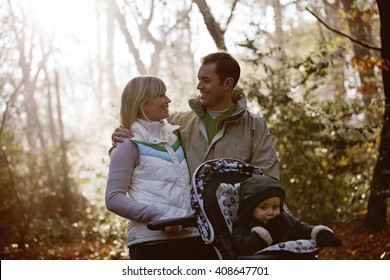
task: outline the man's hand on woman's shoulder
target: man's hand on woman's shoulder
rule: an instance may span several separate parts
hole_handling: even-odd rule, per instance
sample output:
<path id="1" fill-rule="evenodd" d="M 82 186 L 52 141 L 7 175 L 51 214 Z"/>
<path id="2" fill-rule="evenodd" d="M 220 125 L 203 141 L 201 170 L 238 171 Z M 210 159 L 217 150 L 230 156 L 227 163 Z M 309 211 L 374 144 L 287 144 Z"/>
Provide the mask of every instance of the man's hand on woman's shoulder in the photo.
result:
<path id="1" fill-rule="evenodd" d="M 117 127 L 113 133 L 111 138 L 112 140 L 112 146 L 115 147 L 117 146 L 117 143 L 119 143 L 123 142 L 125 138 L 130 138 L 134 137 L 134 136 L 129 129 L 121 127 Z"/>

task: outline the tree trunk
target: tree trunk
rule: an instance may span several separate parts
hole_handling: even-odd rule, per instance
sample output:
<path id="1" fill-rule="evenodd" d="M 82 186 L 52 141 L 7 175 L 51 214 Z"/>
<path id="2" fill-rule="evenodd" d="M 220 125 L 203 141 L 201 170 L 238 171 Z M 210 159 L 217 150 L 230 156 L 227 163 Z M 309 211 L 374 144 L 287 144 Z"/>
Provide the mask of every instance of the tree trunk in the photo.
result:
<path id="1" fill-rule="evenodd" d="M 279 0 L 274 0 L 270 3 L 274 11 L 275 28 L 274 39 L 275 42 L 278 47 L 280 47 L 280 51 L 279 51 L 277 56 L 278 62 L 278 68 L 280 67 L 284 67 L 285 65 L 285 58 L 286 60 L 284 49 L 284 43 L 285 45 L 284 38 L 285 36 L 284 31 L 282 27 L 283 23 L 283 7 L 280 2 Z"/>
<path id="2" fill-rule="evenodd" d="M 384 92 L 385 96 L 385 111 L 383 121 L 383 126 L 381 134 L 381 141 L 379 149 L 379 156 L 375 168 L 371 188 L 371 192 L 368 204 L 368 208 L 364 224 L 368 228 L 374 230 L 379 230 L 387 225 L 387 199 L 389 198 L 390 190 L 390 37 L 387 35 L 390 34 L 390 1 L 386 0 L 377 0 L 379 11 L 381 27 L 380 32 L 382 47 L 381 55 L 385 63 L 384 67 L 382 68 Z"/>
<path id="3" fill-rule="evenodd" d="M 138 48 L 136 47 L 134 43 L 131 35 L 127 27 L 126 22 L 126 18 L 121 12 L 115 0 L 109 0 L 107 5 L 111 5 L 114 10 L 115 16 L 121 30 L 124 36 L 125 36 L 126 42 L 128 46 L 129 51 L 133 56 L 136 65 L 139 73 L 140 75 L 144 75 L 148 74 L 147 71 L 146 67 L 142 61 Z"/>
<path id="4" fill-rule="evenodd" d="M 55 70 L 55 93 L 57 109 L 57 113 L 59 137 L 60 147 L 59 145 L 60 161 L 58 175 L 60 179 L 62 195 L 61 200 L 62 216 L 66 218 L 70 218 L 74 209 L 68 204 L 75 202 L 71 198 L 72 193 L 69 175 L 70 173 L 70 169 L 67 156 L 68 150 L 67 144 L 66 142 L 62 118 L 61 100 L 60 95 L 60 90 L 59 73 Z"/>
<path id="5" fill-rule="evenodd" d="M 149 28 L 154 16 L 154 10 L 155 4 L 152 0 L 151 5 L 149 11 L 149 15 L 146 17 L 139 16 L 140 19 L 142 19 L 141 23 L 138 23 L 139 32 L 141 37 L 146 39 L 154 46 L 154 51 L 151 56 L 151 61 L 149 69 L 149 73 L 156 76 L 159 74 L 160 68 L 161 53 L 162 53 L 164 46 L 166 46 L 166 33 L 163 28 L 160 27 L 160 39 L 158 40 L 152 33 Z M 138 16 L 135 13 L 134 16 Z"/>
<path id="6" fill-rule="evenodd" d="M 108 16 L 106 25 L 107 33 L 107 37 L 106 44 L 107 42 L 106 59 L 107 63 L 106 67 L 108 82 L 109 93 L 112 100 L 114 100 L 118 97 L 117 87 L 114 70 L 114 46 L 115 32 L 114 11 L 112 6 L 108 4 L 107 12 Z"/>
<path id="7" fill-rule="evenodd" d="M 224 33 L 221 28 L 219 24 L 220 23 L 217 23 L 210 10 L 210 9 L 205 0 L 194 0 L 193 2 L 198 6 L 199 10 L 203 17 L 207 28 L 214 41 L 216 45 L 219 50 L 227 50 L 224 38 Z"/>
<path id="8" fill-rule="evenodd" d="M 362 70 L 362 68 L 358 67 L 359 74 L 360 78 L 360 91 L 363 96 L 363 99 L 367 108 L 368 108 L 372 100 L 373 95 L 376 95 L 378 91 L 376 82 L 374 69 L 370 68 L 366 70 Z M 348 18 L 348 23 L 351 34 L 355 39 L 361 42 L 373 42 L 372 32 L 370 24 L 364 21 L 362 17 L 356 17 L 354 18 Z M 353 48 L 355 56 L 357 60 L 364 60 L 372 56 L 370 49 L 353 43 Z M 343 5 L 348 15 L 351 15 L 354 9 L 353 5 L 355 1 L 353 0 L 342 0 Z M 366 122 L 369 124 L 373 122 L 368 110 L 366 113 Z"/>

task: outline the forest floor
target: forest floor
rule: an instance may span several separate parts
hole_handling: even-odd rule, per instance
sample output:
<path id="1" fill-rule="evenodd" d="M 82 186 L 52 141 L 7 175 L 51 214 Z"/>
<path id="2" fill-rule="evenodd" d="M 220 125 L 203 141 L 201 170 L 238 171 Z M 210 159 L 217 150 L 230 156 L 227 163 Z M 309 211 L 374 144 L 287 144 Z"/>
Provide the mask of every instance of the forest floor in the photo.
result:
<path id="1" fill-rule="evenodd" d="M 362 226 L 364 218 L 363 216 L 348 224 L 344 223 L 329 225 L 334 231 L 343 241 L 343 246 L 339 248 L 326 248 L 321 251 L 318 257 L 321 260 L 373 260 L 390 259 L 390 215 L 388 215 L 388 226 L 380 231 L 370 231 Z M 64 241 L 58 240 L 55 244 L 44 247 L 31 247 L 26 250 L 9 249 L 1 254 L 1 259 L 24 260 L 56 260 L 85 260 L 108 259 L 129 259 L 127 250 L 119 248 L 112 243 L 103 242 L 96 239 L 94 240 L 84 240 L 77 242 Z"/>
<path id="2" fill-rule="evenodd" d="M 363 226 L 364 216 L 362 216 L 350 223 L 341 223 L 330 226 L 343 243 L 342 247 L 335 248 L 331 247 L 325 248 L 321 251 L 318 258 L 321 260 L 373 260 L 390 259 L 390 215 L 387 215 L 387 221 L 388 225 L 384 229 L 377 231 L 371 231 Z"/>

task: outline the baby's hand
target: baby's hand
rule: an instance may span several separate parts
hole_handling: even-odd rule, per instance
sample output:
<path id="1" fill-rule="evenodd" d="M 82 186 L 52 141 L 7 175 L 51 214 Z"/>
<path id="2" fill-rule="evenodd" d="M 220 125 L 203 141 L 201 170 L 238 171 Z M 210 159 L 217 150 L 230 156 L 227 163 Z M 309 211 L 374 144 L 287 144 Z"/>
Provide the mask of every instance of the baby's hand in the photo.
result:
<path id="1" fill-rule="evenodd" d="M 341 247 L 342 245 L 342 241 L 332 232 L 328 230 L 320 230 L 316 236 L 316 242 L 319 247 Z"/>
<path id="2" fill-rule="evenodd" d="M 180 225 L 177 225 L 173 226 L 165 227 L 164 231 L 169 232 L 177 232 L 182 231 L 182 226 Z"/>
<path id="3" fill-rule="evenodd" d="M 275 242 L 279 242 L 283 233 L 288 232 L 288 229 L 290 225 L 290 223 L 288 219 L 285 215 L 281 214 L 279 214 L 267 222 L 264 226 L 268 231 L 272 237 L 274 241 Z"/>
<path id="4" fill-rule="evenodd" d="M 261 238 L 269 245 L 271 245 L 273 242 L 272 238 L 268 231 L 264 228 L 260 226 L 256 226 L 251 229 L 251 232 L 256 234 Z"/>

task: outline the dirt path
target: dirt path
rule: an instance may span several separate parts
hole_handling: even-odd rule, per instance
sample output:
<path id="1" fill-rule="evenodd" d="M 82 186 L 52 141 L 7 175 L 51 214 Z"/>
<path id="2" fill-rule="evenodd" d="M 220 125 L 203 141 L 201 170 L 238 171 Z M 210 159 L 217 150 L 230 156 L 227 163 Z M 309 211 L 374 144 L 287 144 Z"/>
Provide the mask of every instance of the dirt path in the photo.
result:
<path id="1" fill-rule="evenodd" d="M 380 231 L 375 232 L 371 232 L 361 226 L 363 222 L 363 217 L 351 223 L 329 225 L 342 240 L 344 245 L 340 248 L 326 248 L 322 250 L 319 256 L 319 260 L 371 260 L 390 259 L 390 226 Z M 129 259 L 127 248 L 119 248 L 111 242 L 106 242 L 103 240 L 82 240 L 73 242 L 65 241 L 57 241 L 52 245 L 43 247 L 41 246 L 32 247 L 22 250 L 15 248 L 7 250 L 1 254 L 1 259 L 25 259 L 30 260 L 35 259 L 53 260 L 51 259 L 66 260 L 80 260 Z M 390 217 L 388 217 L 388 224 L 390 225 Z"/>

